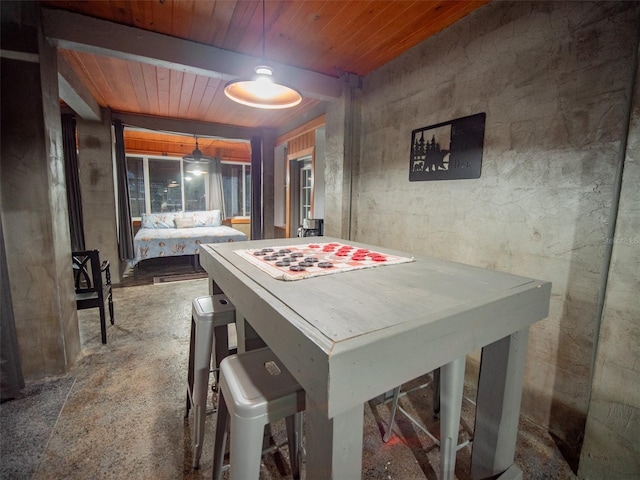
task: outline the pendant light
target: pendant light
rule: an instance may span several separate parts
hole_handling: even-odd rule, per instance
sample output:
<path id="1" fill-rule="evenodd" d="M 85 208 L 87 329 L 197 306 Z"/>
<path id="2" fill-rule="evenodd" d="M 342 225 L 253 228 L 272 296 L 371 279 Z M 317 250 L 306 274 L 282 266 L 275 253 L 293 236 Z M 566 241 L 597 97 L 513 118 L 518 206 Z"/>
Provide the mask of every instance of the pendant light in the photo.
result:
<path id="1" fill-rule="evenodd" d="M 267 109 L 282 109 L 292 107 L 297 105 L 303 100 L 300 92 L 288 86 L 274 82 L 273 77 L 273 71 L 270 67 L 263 64 L 255 68 L 256 75 L 251 80 L 243 79 L 234 80 L 229 82 L 225 85 L 224 93 L 227 97 L 236 102 L 251 107 Z M 262 0 L 262 59 L 265 63 L 265 0 Z"/>
<path id="2" fill-rule="evenodd" d="M 198 145 L 198 141 L 197 136 L 194 135 L 195 141 L 195 149 L 189 154 L 183 156 L 183 160 L 188 163 L 192 164 L 203 165 L 207 165 L 211 162 L 211 157 L 205 156 L 199 148 Z"/>
<path id="3" fill-rule="evenodd" d="M 189 164 L 186 169 L 186 172 L 193 174 L 197 176 L 205 174 L 208 172 L 208 166 L 212 160 L 211 157 L 205 156 L 199 148 L 197 136 L 194 136 L 196 144 L 194 150 L 189 154 L 182 157 L 185 163 Z"/>

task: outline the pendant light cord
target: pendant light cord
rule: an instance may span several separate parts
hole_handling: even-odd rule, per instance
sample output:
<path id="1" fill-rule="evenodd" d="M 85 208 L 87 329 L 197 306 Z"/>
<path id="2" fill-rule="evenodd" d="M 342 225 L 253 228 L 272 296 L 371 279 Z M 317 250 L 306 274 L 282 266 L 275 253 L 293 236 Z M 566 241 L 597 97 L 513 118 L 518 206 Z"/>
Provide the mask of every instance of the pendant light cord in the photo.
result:
<path id="1" fill-rule="evenodd" d="M 265 50 L 266 52 L 265 28 L 265 15 L 266 17 L 265 8 L 265 0 L 262 0 L 262 61 L 265 62 L 266 60 L 266 55 Z"/>

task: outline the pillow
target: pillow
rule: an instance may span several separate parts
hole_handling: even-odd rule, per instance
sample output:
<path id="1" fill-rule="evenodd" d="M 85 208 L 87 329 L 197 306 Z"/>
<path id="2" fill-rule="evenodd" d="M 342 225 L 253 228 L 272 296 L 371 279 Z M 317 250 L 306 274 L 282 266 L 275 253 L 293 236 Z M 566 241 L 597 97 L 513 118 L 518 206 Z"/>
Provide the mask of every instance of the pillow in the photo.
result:
<path id="1" fill-rule="evenodd" d="M 181 216 L 176 216 L 174 220 L 176 228 L 194 228 L 196 225 L 195 219 L 191 217 Z"/>
<path id="2" fill-rule="evenodd" d="M 142 213 L 141 228 L 156 229 L 175 228 L 174 217 L 174 213 L 152 213 L 150 214 Z"/>
<path id="3" fill-rule="evenodd" d="M 216 227 L 222 225 L 221 216 L 220 210 L 210 210 L 212 211 L 189 212 L 184 215 L 189 215 L 194 219 L 196 227 Z"/>

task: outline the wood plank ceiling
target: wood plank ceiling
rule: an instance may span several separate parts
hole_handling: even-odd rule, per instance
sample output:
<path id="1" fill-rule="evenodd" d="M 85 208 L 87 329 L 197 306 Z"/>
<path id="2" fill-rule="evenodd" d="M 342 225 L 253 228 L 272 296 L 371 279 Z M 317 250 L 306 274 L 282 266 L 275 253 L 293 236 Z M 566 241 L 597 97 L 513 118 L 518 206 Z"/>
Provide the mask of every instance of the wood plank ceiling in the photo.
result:
<path id="1" fill-rule="evenodd" d="M 186 135 L 171 135 L 164 132 L 155 132 L 143 131 L 133 128 L 124 131 L 124 137 L 127 154 L 154 155 L 173 157 L 180 157 L 192 153 L 195 148 L 195 137 Z M 204 156 L 217 157 L 224 161 L 235 162 L 250 162 L 250 143 L 234 140 L 198 137 L 198 147 Z"/>
<path id="2" fill-rule="evenodd" d="M 347 72 L 363 77 L 427 38 L 437 33 L 484 4 L 490 0 L 351 0 L 265 0 L 265 47 L 267 60 L 335 77 Z M 73 50 L 61 50 L 61 54 L 101 107 L 117 111 L 255 128 L 277 128 L 288 124 L 320 104 L 321 100 L 306 97 L 299 106 L 287 110 L 265 111 L 238 105 L 226 98 L 223 92 L 225 80 L 138 62 Z M 43 7 L 65 10 L 116 23 L 252 56 L 262 57 L 262 1 L 255 0 L 42 0 Z"/>

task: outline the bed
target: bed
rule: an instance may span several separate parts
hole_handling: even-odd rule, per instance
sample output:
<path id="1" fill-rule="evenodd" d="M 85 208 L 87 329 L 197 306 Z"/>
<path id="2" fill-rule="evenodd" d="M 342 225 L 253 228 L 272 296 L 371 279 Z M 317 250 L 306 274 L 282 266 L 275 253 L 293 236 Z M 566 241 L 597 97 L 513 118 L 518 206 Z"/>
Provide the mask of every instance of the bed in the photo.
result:
<path id="1" fill-rule="evenodd" d="M 238 230 L 222 225 L 220 211 L 215 209 L 210 211 L 155 213 L 142 215 L 141 227 L 134 237 L 134 244 L 135 258 L 129 262 L 132 267 L 136 267 L 141 261 L 152 258 L 191 255 L 195 255 L 195 267 L 198 263 L 199 248 L 201 244 L 226 242 L 247 241 L 247 236 Z"/>

